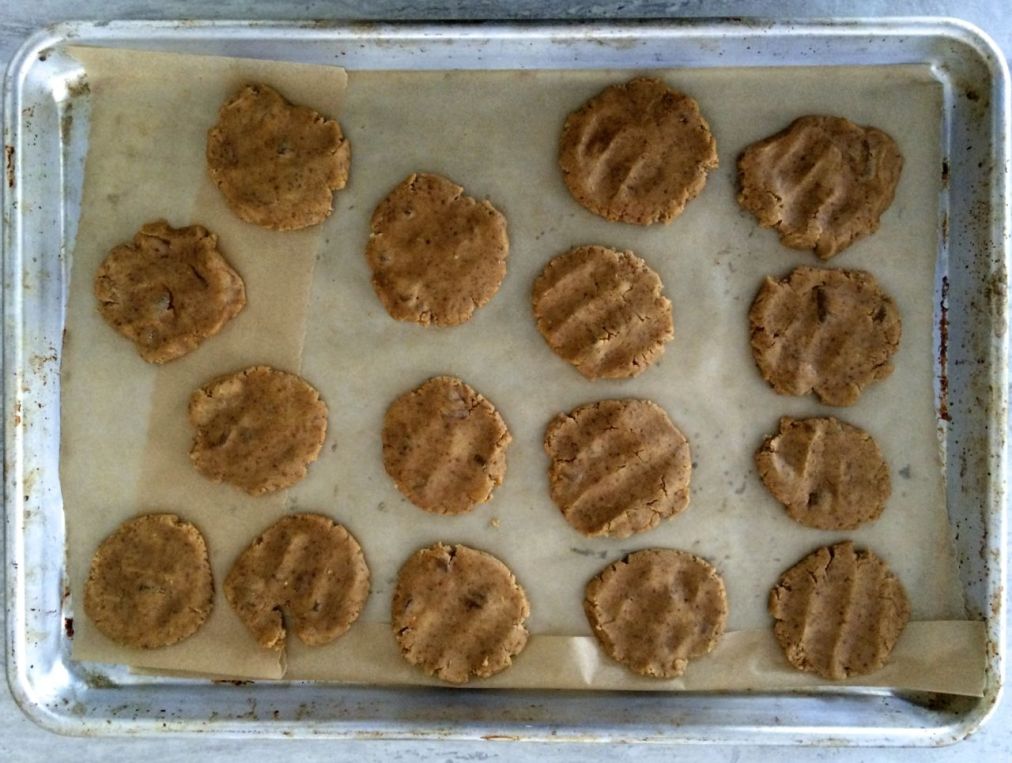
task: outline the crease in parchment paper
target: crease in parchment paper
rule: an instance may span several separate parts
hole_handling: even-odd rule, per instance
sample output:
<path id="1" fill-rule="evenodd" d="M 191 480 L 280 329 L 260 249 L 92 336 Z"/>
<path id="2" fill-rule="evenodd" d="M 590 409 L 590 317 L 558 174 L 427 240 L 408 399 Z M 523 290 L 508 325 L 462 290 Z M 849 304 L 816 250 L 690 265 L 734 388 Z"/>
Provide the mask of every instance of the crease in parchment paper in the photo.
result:
<path id="1" fill-rule="evenodd" d="M 977 658 L 984 646 L 984 623 L 969 621 L 922 621 L 909 624 L 885 667 L 868 676 L 856 676 L 840 682 L 828 682 L 814 675 L 801 673 L 787 663 L 769 628 L 725 633 L 712 655 L 691 661 L 684 675 L 675 679 L 655 679 L 634 675 L 621 665 L 601 656 L 594 636 L 562 636 L 542 635 L 532 639 L 510 669 L 473 685 L 477 688 L 502 689 L 547 685 L 557 689 L 590 689 L 652 691 L 691 690 L 765 690 L 825 688 L 838 685 L 888 687 L 902 685 L 906 690 L 933 691 L 943 680 L 949 693 L 973 696 L 982 695 L 984 677 Z M 292 659 L 285 677 L 294 680 L 310 678 L 356 683 L 404 684 L 418 682 L 418 671 L 399 657 L 387 624 L 366 623 L 348 633 L 352 640 L 321 666 L 306 666 Z M 373 666 L 379 664 L 391 666 L 380 677 Z M 446 685 L 437 679 L 423 679 L 428 685 Z"/>
<path id="2" fill-rule="evenodd" d="M 286 510 L 320 511 L 343 523 L 361 543 L 371 570 L 372 591 L 359 622 L 333 644 L 313 649 L 289 638 L 287 677 L 358 683 L 430 683 L 400 658 L 387 622 L 396 570 L 416 548 L 436 541 L 463 542 L 493 552 L 512 568 L 531 600 L 530 641 L 511 669 L 474 687 L 657 689 L 807 688 L 818 680 L 787 667 L 773 638 L 765 599 L 781 573 L 816 547 L 849 538 L 884 558 L 907 587 L 914 618 L 887 667 L 855 684 L 980 694 L 985 663 L 979 623 L 957 622 L 965 616 L 947 518 L 932 395 L 932 300 L 937 231 L 940 89 L 925 67 L 869 68 L 659 71 L 674 86 L 696 97 L 717 138 L 721 164 L 701 194 L 671 226 L 638 227 L 606 222 L 585 211 L 568 195 L 556 164 L 558 134 L 566 114 L 607 84 L 628 79 L 634 72 L 352 72 L 339 117 L 352 146 L 351 182 L 335 198 L 335 214 L 317 231 L 307 278 L 308 299 L 287 306 L 302 317 L 270 319 L 257 354 L 224 344 L 229 332 L 253 324 L 261 288 L 248 283 L 248 313 L 186 360 L 193 370 L 152 369 L 92 314 L 89 269 L 71 283 L 71 319 L 91 326 L 89 354 L 81 353 L 72 322 L 65 367 L 106 413 L 120 408 L 90 376 L 92 366 L 109 360 L 119 371 L 101 379 L 132 379 L 127 393 L 147 415 L 143 422 L 116 422 L 130 452 L 92 433 L 80 451 L 77 439 L 98 419 L 79 408 L 64 411 L 83 420 L 65 432 L 64 477 L 91 478 L 81 454 L 103 459 L 103 485 L 119 474 L 116 510 L 125 517 L 145 508 L 178 511 L 206 530 L 218 585 L 238 551 Z M 735 160 L 741 149 L 807 113 L 835 113 L 885 129 L 898 140 L 906 161 L 897 195 L 879 230 L 828 264 L 870 270 L 899 304 L 904 333 L 893 377 L 868 389 L 851 409 L 827 408 L 813 399 L 779 397 L 760 379 L 749 353 L 746 311 L 764 276 L 818 263 L 811 254 L 785 249 L 735 204 Z M 420 171 L 442 173 L 479 198 L 489 198 L 507 217 L 511 244 L 507 276 L 499 293 L 465 325 L 441 331 L 390 319 L 373 293 L 364 253 L 372 209 L 405 175 Z M 626 539 L 585 539 L 569 527 L 549 499 L 542 431 L 556 413 L 607 396 L 651 398 L 663 406 L 690 440 L 694 464 L 691 506 L 650 533 Z M 657 270 L 674 305 L 676 336 L 657 365 L 633 380 L 589 382 L 548 350 L 531 317 L 530 284 L 551 257 L 584 242 L 634 250 Z M 204 481 L 189 467 L 185 399 L 198 383 L 253 362 L 272 362 L 301 373 L 320 390 L 330 409 L 327 442 L 306 480 L 265 501 Z M 631 551 L 654 546 L 683 548 L 711 560 L 725 578 L 730 606 L 728 632 L 712 656 L 693 662 L 683 680 L 653 683 L 612 664 L 596 647 L 582 611 L 583 587 L 600 569 Z M 489 503 L 464 516 L 435 516 L 417 509 L 399 494 L 382 467 L 380 437 L 384 409 L 397 395 L 436 374 L 457 374 L 494 402 L 513 433 L 506 478 Z M 751 456 L 782 415 L 835 415 L 874 434 L 890 466 L 894 493 L 879 521 L 850 533 L 820 532 L 796 525 L 761 486 Z M 205 628 L 168 658 L 111 649 L 104 661 L 217 675 L 278 677 L 277 659 L 258 650 L 219 595 L 214 618 L 232 623 L 218 632 Z M 71 567 L 84 570 L 95 544 L 118 523 L 111 514 L 89 536 L 71 532 Z M 191 192 L 186 213 L 198 206 L 221 219 L 229 216 L 215 196 Z M 131 235 L 140 222 L 115 218 L 117 236 L 98 231 L 102 251 Z M 197 639 L 212 638 L 228 657 L 201 661 Z M 188 138 L 199 157 L 193 172 L 203 185 L 203 126 Z M 200 221 L 221 233 L 224 252 L 233 257 L 225 231 L 244 223 Z M 289 273 L 286 255 L 269 258 L 274 281 Z M 294 338 L 282 347 L 272 335 L 286 325 Z M 80 507 L 68 503 L 68 532 Z M 287 247 L 290 234 L 265 235 Z"/>

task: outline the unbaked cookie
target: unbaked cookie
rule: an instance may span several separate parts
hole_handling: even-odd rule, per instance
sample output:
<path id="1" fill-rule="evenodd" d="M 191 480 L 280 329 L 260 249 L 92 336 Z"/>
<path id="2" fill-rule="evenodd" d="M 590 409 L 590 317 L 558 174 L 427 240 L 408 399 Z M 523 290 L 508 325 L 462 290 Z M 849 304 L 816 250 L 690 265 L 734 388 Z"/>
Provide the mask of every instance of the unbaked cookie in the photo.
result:
<path id="1" fill-rule="evenodd" d="M 123 646 L 149 649 L 167 646 L 179 642 L 195 633 L 206 620 L 212 609 L 214 588 L 206 544 L 202 535 L 194 525 L 172 514 L 149 514 L 126 521 L 101 543 L 93 556 L 84 589 L 84 611 L 102 634 Z"/>
<path id="2" fill-rule="evenodd" d="M 285 516 L 266 529 L 235 561 L 225 580 L 224 592 L 231 606 L 259 644 L 266 648 L 283 650 L 288 627 L 307 645 L 316 646 L 327 644 L 344 634 L 359 616 L 369 593 L 369 570 L 359 544 L 345 528 L 326 516 L 302 513 Z"/>
<path id="3" fill-rule="evenodd" d="M 862 127 L 843 118 L 831 116 L 806 116 L 797 119 L 783 131 L 747 147 L 738 160 L 740 191 L 738 197 L 739 204 L 754 215 L 763 228 L 776 228 L 783 244 L 791 248 L 811 250 L 822 259 L 829 259 L 857 240 L 878 230 L 881 216 L 892 203 L 903 164 L 902 156 L 894 140 L 886 133 L 873 127 Z"/>
<path id="4" fill-rule="evenodd" d="M 643 225 L 660 222 L 669 223 L 681 214 L 685 207 L 704 187 L 708 171 L 718 166 L 716 143 L 695 100 L 670 88 L 659 79 L 639 77 L 624 84 L 609 86 L 567 117 L 561 136 L 559 162 L 567 186 L 576 200 L 590 211 L 609 220 Z"/>
<path id="5" fill-rule="evenodd" d="M 459 514 L 489 500 L 494 488 L 502 483 L 506 470 L 506 452 L 511 436 L 502 418 L 491 402 L 458 378 L 439 375 L 398 397 L 387 410 L 382 431 L 383 462 L 386 470 L 402 493 L 418 507 L 437 514 Z"/>
<path id="6" fill-rule="evenodd" d="M 133 342 L 142 358 L 151 363 L 165 363 L 192 351 L 206 339 L 218 333 L 246 304 L 244 283 L 219 250 L 216 235 L 199 225 L 175 229 L 163 220 L 144 224 L 130 243 L 121 244 L 113 248 L 98 269 L 94 286 L 99 311 L 108 324 Z"/>
<path id="7" fill-rule="evenodd" d="M 874 672 L 884 665 L 909 619 L 910 607 L 902 585 L 882 560 L 869 551 L 855 550 L 853 544 L 849 541 L 818 549 L 785 572 L 769 595 L 769 611 L 775 619 L 774 633 L 788 660 L 795 668 L 833 680 Z"/>
<path id="8" fill-rule="evenodd" d="M 528 638 L 525 622 L 529 614 L 529 605 L 524 591 L 506 565 L 493 555 L 465 546 L 438 543 L 418 551 L 407 560 L 400 570 L 393 596 L 391 617 L 393 631 L 405 659 L 431 675 L 452 683 L 465 683 L 472 677 L 489 677 L 507 668 L 526 645 Z"/>
<path id="9" fill-rule="evenodd" d="M 300 229 L 323 222 L 331 214 L 333 192 L 344 187 L 347 182 L 350 162 L 350 147 L 337 121 L 325 118 L 310 108 L 289 103 L 281 94 L 265 84 L 251 84 L 242 88 L 220 108 L 218 122 L 209 130 L 206 154 L 210 176 L 225 197 L 230 208 L 244 221 L 278 231 Z"/>
<path id="10" fill-rule="evenodd" d="M 430 174 L 411 174 L 376 207 L 372 217 L 366 256 L 371 269 L 374 290 L 389 314 L 396 319 L 425 325 L 454 326 L 466 321 L 496 294 L 505 275 L 509 247 L 505 217 L 488 201 L 479 201 L 463 194 L 463 188 L 445 178 Z"/>
<path id="11" fill-rule="evenodd" d="M 299 376 L 264 366 L 255 366 L 217 379 L 192 393 L 189 404 L 189 421 L 196 431 L 190 454 L 191 461 L 199 472 L 215 482 L 227 482 L 253 495 L 260 495 L 293 485 L 305 476 L 309 464 L 316 460 L 326 435 L 328 409 L 316 390 Z"/>
<path id="12" fill-rule="evenodd" d="M 688 505 L 691 462 L 689 443 L 661 407 L 651 401 L 628 399 L 601 401 L 581 406 L 566 414 L 559 414 L 549 425 L 545 433 L 544 447 L 551 460 L 549 471 L 551 497 L 571 525 L 585 535 L 623 538 L 650 529 L 681 511 Z"/>
<path id="13" fill-rule="evenodd" d="M 725 586 L 719 573 L 705 560 L 684 551 L 654 548 L 635 552 L 607 567 L 588 583 L 585 593 L 584 610 L 595 635 L 608 655 L 635 672 L 648 677 L 673 678 L 683 674 L 690 659 L 709 654 L 723 634 L 728 610 Z"/>
<path id="14" fill-rule="evenodd" d="M 579 246 L 551 260 L 533 284 L 532 303 L 539 331 L 555 353 L 572 364 L 587 378 L 628 378 L 643 372 L 664 353 L 664 345 L 674 337 L 671 302 L 663 295 L 663 286 L 659 277 L 643 260 L 631 252 L 619 252 L 600 246 Z"/>
<path id="15" fill-rule="evenodd" d="M 898 348 L 901 334 L 901 321 L 895 304 L 870 273 L 854 270 L 835 270 L 800 267 L 778 282 L 767 276 L 749 311 L 752 353 L 761 373 L 778 394 L 803 395 L 814 391 L 824 404 L 839 406 L 853 405 L 867 384 L 887 377 L 894 371 L 890 359 Z"/>
<path id="16" fill-rule="evenodd" d="M 853 529 L 864 523 L 875 520 L 882 512 L 891 492 L 889 470 L 878 446 L 870 435 L 862 429 L 830 417 L 798 420 L 783 416 L 778 432 L 768 437 L 754 456 L 760 478 L 776 499 L 785 505 L 788 514 L 797 522 L 816 529 L 835 530 Z"/>

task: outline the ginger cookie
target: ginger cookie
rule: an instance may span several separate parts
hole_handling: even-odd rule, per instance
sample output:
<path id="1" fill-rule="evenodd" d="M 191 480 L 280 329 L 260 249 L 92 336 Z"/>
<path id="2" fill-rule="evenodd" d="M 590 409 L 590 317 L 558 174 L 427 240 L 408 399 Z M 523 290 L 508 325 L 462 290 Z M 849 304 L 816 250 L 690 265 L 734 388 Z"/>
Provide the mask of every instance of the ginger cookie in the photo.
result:
<path id="1" fill-rule="evenodd" d="M 391 621 L 394 634 L 404 658 L 429 674 L 451 683 L 465 683 L 472 677 L 489 677 L 507 668 L 526 645 L 528 638 L 525 622 L 529 614 L 529 605 L 524 591 L 506 565 L 491 554 L 465 546 L 437 543 L 414 553 L 400 569 L 392 601 Z"/>
<path id="2" fill-rule="evenodd" d="M 359 616 L 369 593 L 370 575 L 362 550 L 356 540 L 345 528 L 328 517 L 316 514 L 300 513 L 285 516 L 269 527 L 246 548 L 234 563 L 225 580 L 224 592 L 232 608 L 260 645 L 265 648 L 283 650 L 288 627 L 307 645 L 318 646 L 330 643 L 345 633 Z"/>
<path id="3" fill-rule="evenodd" d="M 551 460 L 549 474 L 551 496 L 569 524 L 586 536 L 605 536 L 622 538 L 654 528 L 661 520 L 674 516 L 688 506 L 691 460 L 689 444 L 661 407 L 648 400 L 625 399 L 600 401 L 581 406 L 566 414 L 560 414 L 550 423 L 545 433 L 544 448 Z"/>
<path id="4" fill-rule="evenodd" d="M 212 610 L 214 589 L 207 549 L 203 536 L 194 525 L 172 514 L 148 514 L 126 521 L 100 543 L 92 559 L 84 590 L 84 611 L 101 633 L 122 646 L 150 649 L 168 646 L 186 639 L 198 630 Z"/>
<path id="5" fill-rule="evenodd" d="M 902 585 L 882 560 L 868 550 L 855 550 L 852 543 L 848 541 L 818 549 L 785 572 L 770 593 L 768 610 L 775 619 L 774 634 L 790 664 L 802 671 L 815 673 L 826 679 L 838 680 L 874 672 L 884 665 L 909 619 L 910 607 Z"/>
<path id="6" fill-rule="evenodd" d="M 652 548 L 633 553 L 607 567 L 587 584 L 583 608 L 596 637 L 608 655 L 634 672 L 648 677 L 673 678 L 683 674 L 690 659 L 706 655 L 713 649 L 723 633 L 728 612 L 726 592 L 722 578 L 708 562 L 687 552 L 670 549 Z"/>
<path id="7" fill-rule="evenodd" d="M 873 127 L 862 127 L 843 118 L 831 116 L 807 116 L 797 119 L 783 131 L 747 147 L 738 160 L 740 190 L 738 200 L 741 206 L 755 216 L 761 227 L 777 229 L 782 244 L 795 249 L 811 250 L 821 259 L 828 259 L 879 228 L 880 217 L 891 205 L 903 165 L 902 156 L 894 140 L 886 133 Z"/>
<path id="8" fill-rule="evenodd" d="M 199 225 L 175 229 L 163 220 L 144 224 L 131 241 L 114 247 L 98 268 L 94 286 L 99 312 L 109 325 L 134 343 L 138 352 L 146 361 L 161 364 L 183 356 L 220 331 L 247 304 L 244 283 L 219 250 L 216 235 Z"/>
<path id="9" fill-rule="evenodd" d="M 640 77 L 623 84 L 609 86 L 567 117 L 561 136 L 559 163 L 566 184 L 575 199 L 588 210 L 608 220 L 645 225 L 660 222 L 669 223 L 682 213 L 686 204 L 698 195 L 704 187 L 708 171 L 718 166 L 716 142 L 695 100 L 670 88 L 659 79 Z"/>
<path id="10" fill-rule="evenodd" d="M 337 121 L 326 118 L 310 108 L 289 103 L 281 94 L 265 84 L 251 84 L 243 87 L 221 107 L 218 122 L 209 130 L 206 153 L 210 177 L 221 191 L 233 212 L 246 222 L 278 231 L 296 230 L 323 222 L 332 212 L 333 192 L 344 187 L 349 176 L 350 147 Z"/>
<path id="11" fill-rule="evenodd" d="M 440 375 L 399 396 L 386 411 L 382 433 L 383 465 L 402 494 L 418 507 L 436 514 L 457 514 L 466 512 L 490 499 L 493 489 L 502 483 L 506 470 L 506 452 L 511 436 L 502 418 L 491 402 L 458 378 Z"/>
<path id="12" fill-rule="evenodd" d="M 479 201 L 464 194 L 462 187 L 445 178 L 431 174 L 412 174 L 394 189 L 376 208 L 372 217 L 366 257 L 371 270 L 374 290 L 389 314 L 396 319 L 425 325 L 452 326 L 464 323 L 496 294 L 505 276 L 509 246 L 505 217 L 488 201 Z"/>
<path id="13" fill-rule="evenodd" d="M 846 407 L 856 402 L 863 389 L 872 382 L 884 379 L 893 372 L 891 358 L 898 348 L 901 335 L 901 321 L 895 304 L 870 273 L 854 270 L 836 270 L 802 267 L 778 281 L 767 276 L 749 311 L 753 357 L 763 377 L 778 394 L 803 395 L 814 392 L 824 404 Z"/>
<path id="14" fill-rule="evenodd" d="M 189 456 L 196 469 L 214 482 L 227 482 L 255 496 L 293 485 L 305 476 L 309 464 L 316 460 L 326 435 L 328 409 L 316 390 L 299 376 L 264 366 L 253 366 L 242 371 L 216 379 L 192 393 L 189 404 L 189 419 L 196 432 Z"/>
<path id="15" fill-rule="evenodd" d="M 664 353 L 664 345 L 674 337 L 671 302 L 663 295 L 663 286 L 659 277 L 643 260 L 631 252 L 619 252 L 600 246 L 579 246 L 551 260 L 533 284 L 532 303 L 539 331 L 553 351 L 589 379 L 633 377 L 643 372 Z"/>
<path id="16" fill-rule="evenodd" d="M 782 417 L 778 433 L 768 437 L 755 455 L 756 468 L 764 484 L 795 521 L 812 528 L 827 530 L 853 529 L 864 523 L 878 519 L 891 492 L 889 470 L 878 446 L 872 437 L 862 429 L 833 418 L 810 418 L 801 420 Z"/>

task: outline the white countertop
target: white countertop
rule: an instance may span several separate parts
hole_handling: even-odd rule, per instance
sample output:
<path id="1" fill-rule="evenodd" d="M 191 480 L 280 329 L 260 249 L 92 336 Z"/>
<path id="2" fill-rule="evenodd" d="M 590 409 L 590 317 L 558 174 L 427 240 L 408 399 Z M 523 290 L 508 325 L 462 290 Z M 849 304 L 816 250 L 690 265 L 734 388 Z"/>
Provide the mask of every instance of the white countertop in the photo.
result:
<path id="1" fill-rule="evenodd" d="M 67 760 L 85 761 L 130 760 L 190 761 L 194 759 L 233 760 L 262 759 L 312 761 L 462 761 L 609 760 L 662 761 L 675 757 L 706 761 L 776 761 L 788 754 L 793 761 L 826 760 L 862 761 L 871 760 L 907 761 L 1012 760 L 1012 700 L 1008 696 L 984 728 L 961 744 L 939 749 L 865 749 L 695 746 L 690 748 L 600 745 L 558 745 L 487 742 L 368 741 L 340 742 L 321 740 L 239 740 L 173 737 L 108 739 L 59 737 L 38 727 L 19 711 L 5 683 L 0 691 L 0 761 Z M 132 19 L 155 18 L 373 19 L 562 18 L 601 17 L 756 16 L 804 17 L 951 16 L 971 21 L 993 37 L 1008 57 L 1012 56 L 1012 6 L 1008 0 L 788 0 L 713 0 L 709 2 L 692 0 L 591 2 L 528 0 L 500 3 L 478 0 L 474 2 L 387 0 L 309 0 L 288 3 L 265 0 L 108 0 L 85 2 L 70 0 L 0 0 L 0 61 L 5 63 L 32 30 L 65 19 Z"/>

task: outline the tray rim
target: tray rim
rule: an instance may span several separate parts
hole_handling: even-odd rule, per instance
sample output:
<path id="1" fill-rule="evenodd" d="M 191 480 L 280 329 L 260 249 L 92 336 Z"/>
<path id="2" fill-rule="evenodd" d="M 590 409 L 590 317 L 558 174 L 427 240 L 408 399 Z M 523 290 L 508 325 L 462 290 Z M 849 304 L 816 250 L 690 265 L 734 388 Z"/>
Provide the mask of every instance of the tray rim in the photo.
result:
<path id="1" fill-rule="evenodd" d="M 462 39 L 481 39 L 491 33 L 529 35 L 533 29 L 548 34 L 585 34 L 600 38 L 663 35 L 678 31 L 722 37 L 751 34 L 868 36 L 877 34 L 944 37 L 976 53 L 991 73 L 994 119 L 1005 124 L 994 150 L 1002 165 L 994 168 L 995 192 L 1002 201 L 1009 197 L 1009 74 L 1004 58 L 994 41 L 971 23 L 951 18 L 880 18 L 868 19 L 777 19 L 759 18 L 570 22 L 380 22 L 185 20 L 87 22 L 67 21 L 46 27 L 29 36 L 8 64 L 3 83 L 5 145 L 13 145 L 21 127 L 17 105 L 17 82 L 39 53 L 50 47 L 70 43 L 88 43 L 89 33 L 107 41 L 133 39 L 142 28 L 197 39 L 223 31 L 267 31 L 291 33 L 305 39 L 327 40 L 340 32 L 351 38 L 370 38 L 380 34 L 394 38 L 455 35 Z M 826 733 L 830 727 L 788 727 L 762 729 L 773 732 L 767 740 L 721 739 L 715 729 L 638 740 L 664 743 L 675 741 L 828 744 L 943 744 L 958 741 L 977 729 L 994 713 L 1004 689 L 1005 600 L 1004 585 L 1006 572 L 1004 488 L 1007 474 L 1006 427 L 993 427 L 989 445 L 998 488 L 991 491 L 990 535 L 1000 540 L 986 549 L 994 558 L 989 586 L 997 595 L 986 622 L 991 633 L 992 664 L 998 687 L 955 723 L 925 729 L 908 729 L 885 741 L 854 727 L 852 737 Z M 91 727 L 73 723 L 72 713 L 47 712 L 36 698 L 25 664 L 25 640 L 16 632 L 18 603 L 24 605 L 25 566 L 10 563 L 24 557 L 19 546 L 20 508 L 10 479 L 20 480 L 23 461 L 17 425 L 11 427 L 17 390 L 11 389 L 10 373 L 3 374 L 4 405 L 4 471 L 7 633 L 7 679 L 15 700 L 24 713 L 44 728 L 64 734 L 126 734 L 154 732 L 158 727 L 135 719 L 109 731 L 97 718 Z M 24 367 L 21 347 L 10 339 L 13 332 L 20 336 L 20 325 L 9 320 L 17 308 L 20 284 L 12 288 L 5 278 L 2 300 L 4 315 L 4 369 Z M 571 741 L 616 741 L 602 735 L 540 734 L 526 723 L 496 725 L 484 738 Z M 341 738 L 420 738 L 471 739 L 477 736 L 437 727 L 424 731 L 327 731 L 322 735 Z M 14 207 L 18 196 L 3 184 L 3 254 L 5 271 L 23 219 Z M 995 337 L 991 357 L 1001 362 L 996 404 L 1007 420 L 1007 341 Z M 1009 208 L 1006 203 L 992 225 L 1006 273 L 1009 265 Z M 222 723 L 201 729 L 187 728 L 185 723 L 161 724 L 177 733 L 194 734 L 212 731 L 230 736 L 250 734 L 250 728 Z M 1003 293 L 1002 307 L 1007 317 L 1008 297 Z M 268 736 L 290 735 L 279 729 Z M 9 172 L 21 172 L 19 163 Z M 807 692 L 788 692 L 789 697 Z"/>

